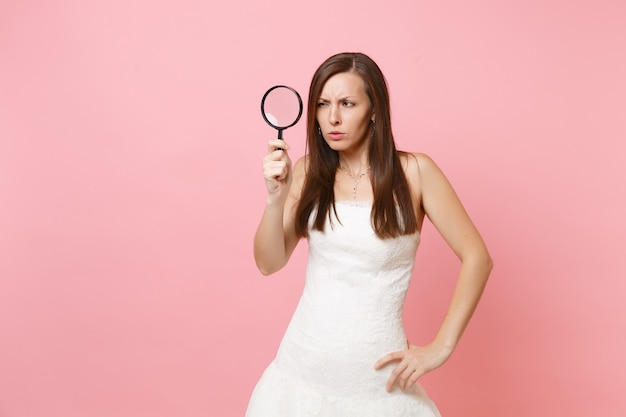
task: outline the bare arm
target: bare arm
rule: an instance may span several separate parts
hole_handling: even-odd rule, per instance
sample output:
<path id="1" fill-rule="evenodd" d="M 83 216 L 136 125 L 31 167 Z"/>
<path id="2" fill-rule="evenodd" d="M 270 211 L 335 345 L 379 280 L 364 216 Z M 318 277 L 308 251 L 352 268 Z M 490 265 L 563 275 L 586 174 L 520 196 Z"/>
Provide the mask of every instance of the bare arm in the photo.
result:
<path id="1" fill-rule="evenodd" d="M 263 160 L 263 171 L 268 193 L 264 212 L 254 238 L 254 255 L 257 266 L 262 274 L 269 275 L 281 269 L 288 261 L 299 240 L 295 233 L 295 210 L 304 177 L 303 160 L 298 161 L 293 169 L 287 152 L 290 147 L 285 142 L 277 139 L 269 142 L 268 153 Z"/>
<path id="2" fill-rule="evenodd" d="M 446 315 L 433 342 L 427 346 L 421 347 L 410 345 L 406 351 L 390 353 L 378 362 L 375 367 L 379 368 L 393 361 L 400 361 L 392 373 L 387 386 L 389 391 L 397 382 L 402 390 L 411 387 L 421 375 L 442 365 L 452 353 L 472 316 L 481 296 L 493 265 L 490 255 L 479 233 L 469 217 L 454 190 L 439 167 L 427 155 L 417 154 L 414 160 L 408 163 L 406 174 L 418 179 L 417 186 L 423 212 L 430 220 L 450 247 L 462 262 L 455 290 Z"/>
<path id="3" fill-rule="evenodd" d="M 424 155 L 418 155 L 420 175 L 420 186 L 422 194 L 422 206 L 427 216 L 462 263 L 455 290 L 446 316 L 434 341 L 451 352 L 456 346 L 477 305 L 493 266 L 493 262 L 479 233 L 469 217 L 452 187 L 439 167 L 428 157 Z"/>

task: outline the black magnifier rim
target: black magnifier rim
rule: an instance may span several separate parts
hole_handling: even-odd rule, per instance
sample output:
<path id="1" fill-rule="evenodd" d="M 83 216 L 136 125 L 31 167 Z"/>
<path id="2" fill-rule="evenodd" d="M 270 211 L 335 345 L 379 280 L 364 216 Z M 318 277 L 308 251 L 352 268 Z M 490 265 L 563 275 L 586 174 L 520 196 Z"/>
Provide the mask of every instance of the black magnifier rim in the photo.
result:
<path id="1" fill-rule="evenodd" d="M 299 121 L 303 112 L 303 103 L 301 97 L 297 91 L 293 88 L 285 85 L 275 85 L 266 91 L 266 92 L 263 96 L 261 103 L 261 113 L 263 118 L 267 124 L 278 130 L 283 130 L 293 126 Z M 299 104 L 299 112 L 297 116 L 294 121 L 290 124 L 285 126 L 278 126 L 272 123 L 266 116 L 264 108 L 265 102 L 267 97 L 271 92 L 278 88 L 285 88 L 291 91 L 297 97 Z"/>

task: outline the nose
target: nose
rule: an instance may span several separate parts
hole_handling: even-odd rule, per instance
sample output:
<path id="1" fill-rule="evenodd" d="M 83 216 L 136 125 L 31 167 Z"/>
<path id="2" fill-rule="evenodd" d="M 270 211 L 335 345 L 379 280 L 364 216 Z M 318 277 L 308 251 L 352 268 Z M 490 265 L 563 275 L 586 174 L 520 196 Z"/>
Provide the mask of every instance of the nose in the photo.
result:
<path id="1" fill-rule="evenodd" d="M 329 116 L 329 120 L 330 124 L 334 126 L 339 124 L 341 121 L 338 106 L 334 105 L 332 105 L 330 109 Z"/>

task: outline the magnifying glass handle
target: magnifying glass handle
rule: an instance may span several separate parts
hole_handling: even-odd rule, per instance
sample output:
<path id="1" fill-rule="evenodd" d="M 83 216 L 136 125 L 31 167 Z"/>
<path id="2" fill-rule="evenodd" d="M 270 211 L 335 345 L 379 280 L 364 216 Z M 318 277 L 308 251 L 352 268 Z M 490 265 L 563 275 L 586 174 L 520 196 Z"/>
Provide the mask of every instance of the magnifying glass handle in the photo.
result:
<path id="1" fill-rule="evenodd" d="M 277 139 L 282 140 L 283 140 L 283 129 L 277 129 L 278 133 L 278 135 Z M 282 148 L 277 148 L 277 150 L 282 150 Z"/>

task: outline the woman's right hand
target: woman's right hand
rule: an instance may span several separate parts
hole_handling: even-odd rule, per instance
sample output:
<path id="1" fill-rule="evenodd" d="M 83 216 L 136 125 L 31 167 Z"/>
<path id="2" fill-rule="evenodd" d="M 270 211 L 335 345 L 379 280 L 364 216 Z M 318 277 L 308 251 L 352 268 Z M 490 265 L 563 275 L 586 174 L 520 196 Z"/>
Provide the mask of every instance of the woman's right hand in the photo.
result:
<path id="1" fill-rule="evenodd" d="M 296 189 L 304 179 L 304 163 L 297 162 L 294 169 L 288 154 L 289 145 L 282 140 L 274 139 L 268 142 L 268 151 L 263 160 L 263 173 L 268 192 L 266 203 L 262 218 L 254 238 L 254 257 L 260 272 L 264 275 L 272 274 L 285 266 L 300 238 L 295 233 L 295 206 L 300 192 Z"/>
<path id="2" fill-rule="evenodd" d="M 283 140 L 277 139 L 273 139 L 268 142 L 268 153 L 263 159 L 263 173 L 268 193 L 268 197 L 284 202 L 288 195 L 292 179 L 292 164 L 288 154 L 289 145 Z"/>

